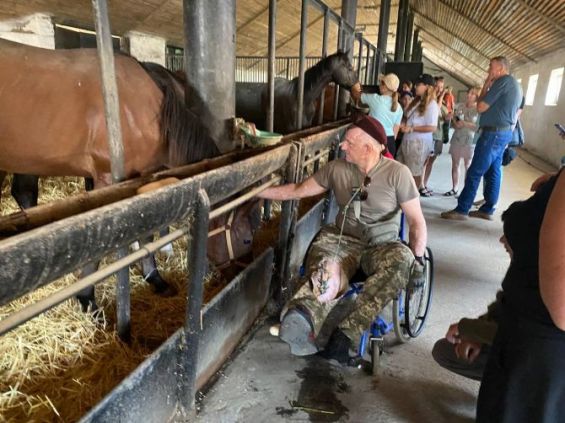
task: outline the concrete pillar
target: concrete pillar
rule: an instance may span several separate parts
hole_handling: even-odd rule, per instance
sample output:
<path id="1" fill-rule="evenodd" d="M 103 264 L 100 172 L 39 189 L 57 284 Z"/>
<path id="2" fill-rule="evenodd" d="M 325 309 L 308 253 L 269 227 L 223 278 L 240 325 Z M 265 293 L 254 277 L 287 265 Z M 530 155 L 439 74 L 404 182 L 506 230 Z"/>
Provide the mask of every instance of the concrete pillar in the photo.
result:
<path id="1" fill-rule="evenodd" d="M 164 38 L 135 31 L 130 31 L 123 35 L 126 40 L 124 50 L 139 61 L 144 61 L 153 62 L 166 67 L 166 41 Z"/>
<path id="2" fill-rule="evenodd" d="M 406 36 L 404 54 L 404 62 L 409 62 L 411 57 L 412 38 L 413 34 L 414 15 L 411 11 L 408 15 L 407 24 Z"/>
<path id="3" fill-rule="evenodd" d="M 232 138 L 232 127 L 235 114 L 235 57 L 236 35 L 236 13 L 235 0 L 183 0 L 185 48 L 184 59 L 189 91 L 187 97 L 187 104 L 200 115 L 207 126 L 220 151 L 225 152 L 232 150 L 234 146 Z"/>
<path id="4" fill-rule="evenodd" d="M 402 61 L 404 57 L 404 51 L 406 35 L 406 26 L 407 22 L 408 8 L 409 0 L 400 0 L 398 13 L 397 26 L 395 46 L 395 53 L 394 60 L 397 62 Z"/>
<path id="5" fill-rule="evenodd" d="M 54 26 L 50 16 L 46 14 L 38 13 L 30 15 L 0 22 L 0 38 L 38 47 L 50 49 L 55 49 Z"/>
<path id="6" fill-rule="evenodd" d="M 354 28 L 356 27 L 357 4 L 357 0 L 342 0 L 342 5 L 341 14 L 342 18 Z M 350 93 L 344 89 L 340 89 L 339 96 L 338 117 L 345 117 L 347 110 L 346 110 L 350 97 Z M 349 52 L 349 58 L 352 62 L 353 56 L 353 46 L 355 38 L 354 34 L 341 34 L 344 38 L 343 46 L 344 50 Z"/>
<path id="7" fill-rule="evenodd" d="M 377 70 L 377 74 L 381 73 L 386 59 L 386 54 L 388 37 L 388 33 L 390 17 L 390 12 L 391 0 L 382 0 L 380 8 L 379 23 L 377 46 L 378 52 Z"/>

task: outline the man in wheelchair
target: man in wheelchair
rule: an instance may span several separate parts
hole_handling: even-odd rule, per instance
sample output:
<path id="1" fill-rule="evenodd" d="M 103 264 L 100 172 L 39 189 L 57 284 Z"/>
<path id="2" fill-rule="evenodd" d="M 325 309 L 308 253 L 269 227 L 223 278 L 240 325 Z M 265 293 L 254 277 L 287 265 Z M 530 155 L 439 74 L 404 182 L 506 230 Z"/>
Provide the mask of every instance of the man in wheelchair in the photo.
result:
<path id="1" fill-rule="evenodd" d="M 361 335 L 370 325 L 377 313 L 403 289 L 411 278 L 423 278 L 423 259 L 427 238 L 426 223 L 420 207 L 419 193 L 407 166 L 382 156 L 386 150 L 387 138 L 382 125 L 372 117 L 364 116 L 351 126 L 340 145 L 346 160 L 338 159 L 330 162 L 311 177 L 298 184 L 289 184 L 268 188 L 259 195 L 264 198 L 276 200 L 300 199 L 333 190 L 339 207 L 336 223 L 324 226 L 311 244 L 306 259 L 306 275 L 307 281 L 285 307 L 281 316 L 280 338 L 289 344 L 292 354 L 301 356 L 314 354 L 326 348 L 329 336 L 339 334 L 354 351 L 359 344 Z M 368 276 L 362 291 L 355 300 L 338 312 L 334 308 L 348 288 L 349 281 L 359 268 Z M 409 246 L 398 240 L 401 209 L 406 216 L 409 226 Z"/>

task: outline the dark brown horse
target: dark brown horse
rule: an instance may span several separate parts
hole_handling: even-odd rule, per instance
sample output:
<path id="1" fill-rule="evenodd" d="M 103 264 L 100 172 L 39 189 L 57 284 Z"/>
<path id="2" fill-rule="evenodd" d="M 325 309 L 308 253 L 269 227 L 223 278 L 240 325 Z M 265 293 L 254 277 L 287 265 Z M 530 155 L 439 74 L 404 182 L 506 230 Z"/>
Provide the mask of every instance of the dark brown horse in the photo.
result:
<path id="1" fill-rule="evenodd" d="M 46 176 L 80 176 L 92 179 L 95 187 L 105 186 L 110 180 L 110 161 L 97 53 L 95 49 L 59 50 L 47 50 L 0 40 L 0 172 Z M 218 155 L 219 151 L 197 115 L 185 107 L 183 83 L 161 65 L 141 63 L 129 56 L 117 54 L 115 58 L 116 76 L 119 95 L 125 171 L 128 178 L 149 173 L 161 168 L 178 166 Z M 148 280 L 158 292 L 167 293 L 171 289 L 154 269 Z M 93 290 L 88 290 L 80 299 L 84 307 L 93 302 Z"/>
<path id="2" fill-rule="evenodd" d="M 357 74 L 353 69 L 346 53 L 342 52 L 337 52 L 323 59 L 305 72 L 303 109 L 302 123 L 304 128 L 311 126 L 315 121 L 316 102 L 327 85 L 332 81 L 349 90 L 357 81 Z M 275 77 L 275 98 L 274 131 L 285 134 L 297 131 L 296 120 L 298 114 L 297 105 L 299 77 L 290 80 Z M 254 122 L 259 129 L 265 129 L 268 98 L 267 83 L 236 83 L 236 115 L 250 122 Z"/>

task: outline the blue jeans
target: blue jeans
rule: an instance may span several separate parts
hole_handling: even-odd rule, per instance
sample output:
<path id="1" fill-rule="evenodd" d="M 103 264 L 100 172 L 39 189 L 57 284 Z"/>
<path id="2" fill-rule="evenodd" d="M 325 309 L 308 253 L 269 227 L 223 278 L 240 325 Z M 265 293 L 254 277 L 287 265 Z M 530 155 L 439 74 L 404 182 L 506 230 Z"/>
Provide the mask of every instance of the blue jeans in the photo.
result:
<path id="1" fill-rule="evenodd" d="M 460 213 L 467 214 L 472 206 L 481 178 L 484 177 L 484 195 L 485 203 L 479 210 L 490 215 L 494 213 L 496 203 L 498 202 L 502 177 L 502 157 L 505 149 L 512 138 L 512 131 L 508 130 L 506 131 L 493 131 L 483 132 L 478 139 L 471 164 L 467 172 L 464 187 L 458 200 L 458 205 L 455 210 Z"/>

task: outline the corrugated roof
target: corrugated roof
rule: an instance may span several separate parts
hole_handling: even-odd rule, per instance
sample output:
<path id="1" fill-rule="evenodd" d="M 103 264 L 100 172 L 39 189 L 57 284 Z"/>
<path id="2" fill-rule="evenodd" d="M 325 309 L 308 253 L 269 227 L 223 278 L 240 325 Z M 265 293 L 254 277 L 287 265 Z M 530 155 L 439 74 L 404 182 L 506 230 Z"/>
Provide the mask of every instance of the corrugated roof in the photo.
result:
<path id="1" fill-rule="evenodd" d="M 540 57 L 565 46 L 565 0 L 410 0 L 410 8 L 415 14 L 414 27 L 419 28 L 424 48 L 424 54 L 428 59 L 469 84 L 481 84 L 491 56 L 506 55 L 514 65 L 535 61 Z M 182 45 L 182 0 L 110 0 L 109 5 L 113 33 L 122 34 L 132 29 L 164 36 L 172 45 Z M 8 19 L 36 12 L 50 13 L 56 22 L 92 28 L 91 2 L 87 0 L 3 0 L 0 4 L 0 19 Z M 268 0 L 237 0 L 237 55 L 267 55 Z M 278 0 L 277 54 L 282 56 L 298 54 L 301 1 L 297 0 Z M 379 0 L 358 0 L 357 26 L 372 43 L 376 44 L 380 6 Z M 319 10 L 310 5 L 307 49 L 308 55 L 318 55 L 321 51 L 323 16 Z M 394 47 L 398 6 L 398 0 L 392 2 L 389 29 L 388 51 L 392 52 Z M 337 42 L 337 26 L 333 23 L 330 27 L 330 52 L 334 50 Z M 342 0 L 326 0 L 327 4 L 339 13 Z"/>

